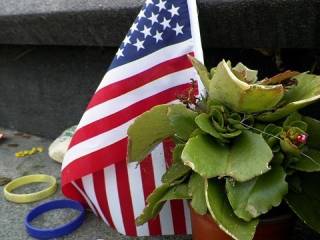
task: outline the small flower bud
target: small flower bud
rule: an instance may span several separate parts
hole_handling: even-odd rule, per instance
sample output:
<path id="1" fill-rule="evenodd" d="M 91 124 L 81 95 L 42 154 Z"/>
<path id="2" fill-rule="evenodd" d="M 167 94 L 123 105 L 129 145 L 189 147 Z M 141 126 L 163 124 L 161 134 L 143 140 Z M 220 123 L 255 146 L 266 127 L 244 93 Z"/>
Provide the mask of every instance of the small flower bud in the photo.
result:
<path id="1" fill-rule="evenodd" d="M 300 134 L 296 137 L 295 142 L 298 144 L 306 144 L 307 143 L 308 135 L 306 134 Z"/>

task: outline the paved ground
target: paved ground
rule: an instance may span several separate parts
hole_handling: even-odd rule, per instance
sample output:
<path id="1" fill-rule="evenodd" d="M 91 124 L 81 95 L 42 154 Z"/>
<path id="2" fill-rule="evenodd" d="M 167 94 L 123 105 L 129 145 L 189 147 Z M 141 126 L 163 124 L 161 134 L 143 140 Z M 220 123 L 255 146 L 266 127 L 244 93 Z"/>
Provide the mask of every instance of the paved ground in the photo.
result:
<path id="1" fill-rule="evenodd" d="M 30 174 L 41 173 L 53 175 L 60 181 L 59 171 L 61 165 L 48 158 L 47 151 L 25 158 L 15 158 L 15 152 L 40 146 L 46 150 L 51 142 L 45 139 L 33 136 L 23 135 L 17 132 L 5 130 L 0 128 L 0 132 L 4 132 L 7 137 L 5 141 L 0 141 L 0 176 L 5 177 L 14 178 Z M 3 187 L 0 187 L 0 240 L 30 240 L 24 229 L 23 220 L 25 216 L 31 208 L 42 202 L 27 204 L 17 204 L 6 201 L 3 196 Z M 179 237 L 136 238 L 125 237 L 106 227 L 104 223 L 90 212 L 87 212 L 85 223 L 76 231 L 70 235 L 61 239 L 93 240 L 97 239 L 112 240 L 125 240 L 129 239 L 152 240 L 188 240 L 192 238 L 187 236 Z M 38 226 L 48 227 L 58 225 L 69 220 L 74 216 L 75 212 L 69 211 L 53 211 L 49 214 L 47 214 L 37 220 L 34 224 Z M 315 234 L 309 230 L 298 226 L 295 230 L 293 240 L 320 240 L 319 235 Z M 39 184 L 17 189 L 17 192 L 23 192 L 25 193 L 35 191 L 45 186 Z M 51 199 L 59 199 L 64 198 L 59 189 Z"/>
<path id="2" fill-rule="evenodd" d="M 48 158 L 47 151 L 25 158 L 16 158 L 14 153 L 21 150 L 30 149 L 33 147 L 42 146 L 46 150 L 51 142 L 45 139 L 33 136 L 24 136 L 19 133 L 12 131 L 4 130 L 0 128 L 0 132 L 4 132 L 8 139 L 0 142 L 0 176 L 15 178 L 25 175 L 38 173 L 49 174 L 55 176 L 60 184 L 60 178 L 59 173 L 61 165 Z M 30 240 L 24 229 L 23 223 L 23 219 L 30 209 L 39 204 L 40 202 L 29 204 L 17 204 L 6 201 L 3 196 L 3 187 L 0 187 L 0 240 Z M 106 226 L 103 222 L 90 212 L 87 212 L 85 223 L 76 231 L 70 235 L 61 239 L 94 240 L 94 239 L 115 240 L 137 239 L 168 240 L 180 239 L 183 240 L 190 239 L 190 237 L 169 237 L 147 238 L 132 238 L 122 236 Z M 74 216 L 75 212 L 69 211 L 52 211 L 52 214 L 46 214 L 41 218 L 37 220 L 34 224 L 40 226 L 47 227 L 61 224 L 63 219 L 66 222 Z M 17 192 L 25 193 L 35 191 L 45 186 L 39 184 L 17 189 Z M 51 199 L 59 199 L 64 198 L 59 187 L 59 189 Z M 16 144 L 19 146 L 12 146 Z M 49 199 L 41 201 L 44 202 Z"/>

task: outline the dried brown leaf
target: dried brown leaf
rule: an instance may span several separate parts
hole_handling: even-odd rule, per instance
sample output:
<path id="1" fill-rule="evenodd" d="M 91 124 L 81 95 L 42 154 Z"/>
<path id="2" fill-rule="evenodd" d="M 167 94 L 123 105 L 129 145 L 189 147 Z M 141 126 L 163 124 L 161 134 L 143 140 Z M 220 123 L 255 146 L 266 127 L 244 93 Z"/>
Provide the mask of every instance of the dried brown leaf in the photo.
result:
<path id="1" fill-rule="evenodd" d="M 267 78 L 265 79 L 260 82 L 262 85 L 271 85 L 280 84 L 285 81 L 300 74 L 299 72 L 295 71 L 287 70 L 287 71 L 280 73 L 270 78 Z"/>

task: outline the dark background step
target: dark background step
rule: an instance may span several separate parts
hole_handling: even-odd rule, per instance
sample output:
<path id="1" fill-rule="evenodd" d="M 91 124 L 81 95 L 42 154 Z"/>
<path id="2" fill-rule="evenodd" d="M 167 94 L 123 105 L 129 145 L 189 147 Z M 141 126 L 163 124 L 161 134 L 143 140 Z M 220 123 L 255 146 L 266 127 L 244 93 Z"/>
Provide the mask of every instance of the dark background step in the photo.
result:
<path id="1" fill-rule="evenodd" d="M 50 46 L 22 46 L 0 45 L 0 126 L 23 131 L 47 137 L 53 138 L 66 128 L 72 125 L 77 124 L 86 106 L 106 71 L 116 49 L 107 47 L 72 47 Z M 209 48 L 204 50 L 207 66 L 215 66 L 222 58 L 231 59 L 233 63 L 241 61 L 249 66 L 260 70 L 260 77 L 270 76 L 284 69 L 294 69 L 302 72 L 314 68 L 315 72 L 320 74 L 320 64 L 319 51 L 310 49 L 282 50 L 281 58 L 282 64 L 279 69 L 275 55 L 267 56 L 256 50 L 250 49 L 217 49 Z M 314 104 L 309 110 L 309 114 L 316 114 L 320 117 L 318 105 Z"/>
<path id="2" fill-rule="evenodd" d="M 140 0 L 32 0 L 25 1 L 0 0 L 0 43 L 7 44 L 15 44 L 85 46 L 100 46 L 117 47 L 122 40 L 144 1 Z M 312 48 L 319 47 L 320 27 L 320 0 L 198 0 L 201 31 L 205 47 L 267 47 L 271 48 L 288 47 L 304 47 Z"/>
<path id="3" fill-rule="evenodd" d="M 143 0 L 30 0 L 26 1 L 0 0 L 0 126 L 52 138 L 56 137 L 62 130 L 78 122 L 90 98 L 107 70 L 116 50 L 142 5 Z M 230 58 L 234 62 L 241 61 L 251 67 L 260 69 L 262 78 L 279 72 L 279 57 L 267 49 L 263 50 L 264 54 L 252 48 L 270 48 L 274 49 L 294 47 L 306 49 L 283 50 L 281 57 L 283 70 L 288 68 L 304 71 L 314 68 L 318 72 L 319 51 L 315 49 L 320 43 L 320 0 L 198 0 L 202 38 L 207 66 L 213 66 L 223 58 Z"/>

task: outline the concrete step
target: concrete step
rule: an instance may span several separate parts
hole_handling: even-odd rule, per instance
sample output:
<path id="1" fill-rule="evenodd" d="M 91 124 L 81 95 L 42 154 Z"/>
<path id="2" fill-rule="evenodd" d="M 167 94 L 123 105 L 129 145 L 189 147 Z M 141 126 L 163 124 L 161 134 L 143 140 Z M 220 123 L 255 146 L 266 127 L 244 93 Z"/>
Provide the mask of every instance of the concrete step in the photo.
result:
<path id="1" fill-rule="evenodd" d="M 88 1 L 70 0 L 48 0 L 44 2 L 40 0 L 17 1 L 13 0 L 0 0 L 0 43 L 7 44 L 58 45 L 91 46 L 100 46 L 117 47 L 122 40 L 144 1 L 140 0 L 92 0 Z M 318 47 L 320 35 L 319 27 L 320 19 L 317 15 L 320 11 L 320 2 L 316 0 L 249 0 L 198 0 L 201 30 L 205 47 L 307 47 Z"/>

